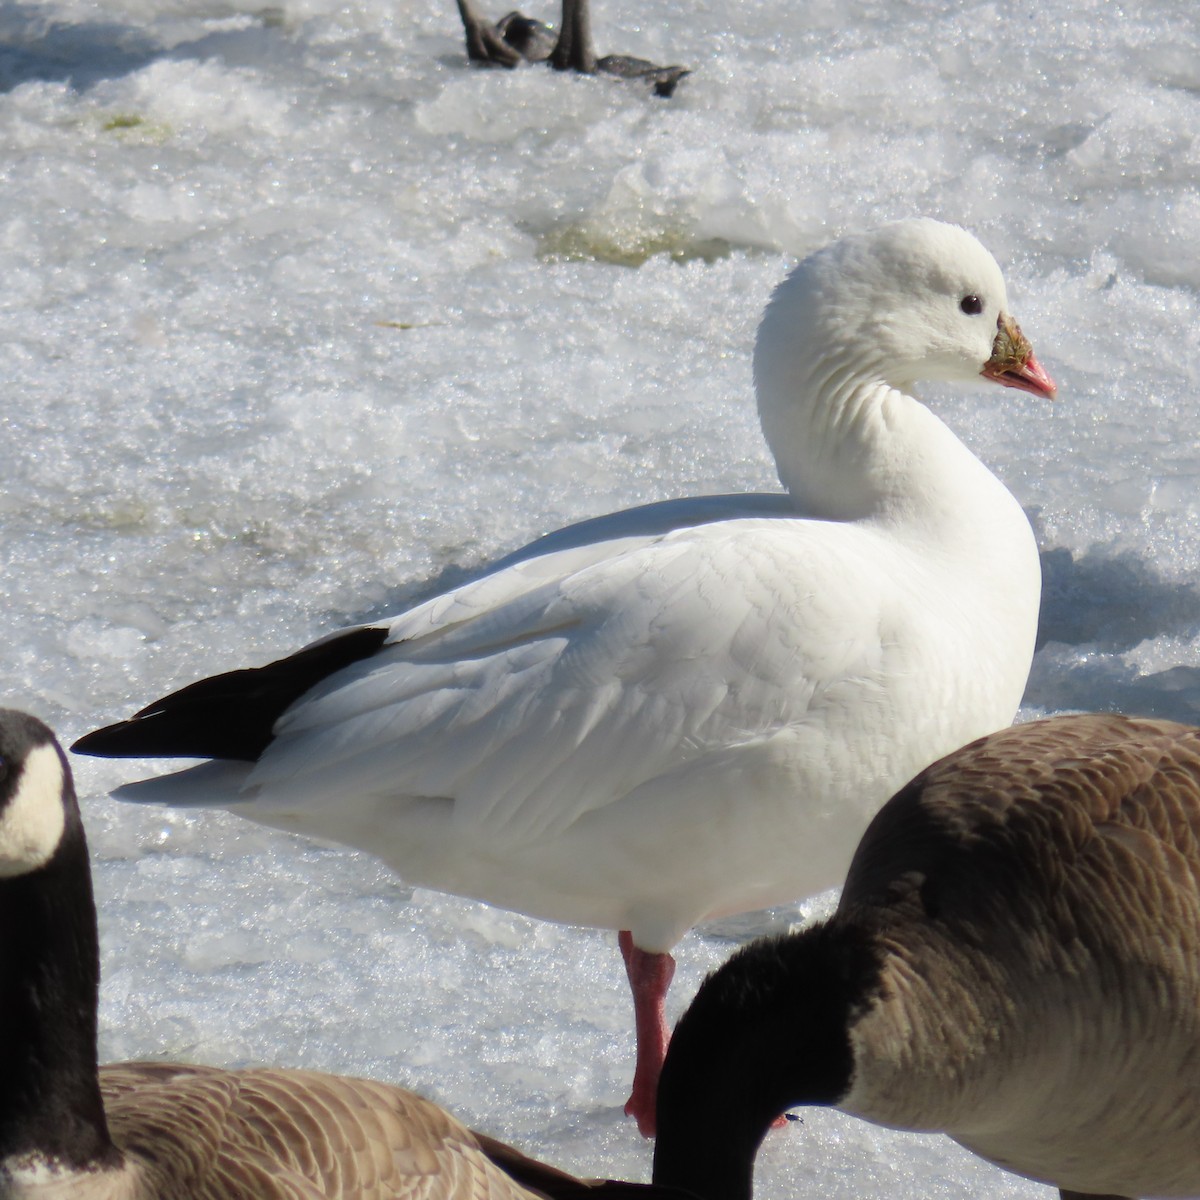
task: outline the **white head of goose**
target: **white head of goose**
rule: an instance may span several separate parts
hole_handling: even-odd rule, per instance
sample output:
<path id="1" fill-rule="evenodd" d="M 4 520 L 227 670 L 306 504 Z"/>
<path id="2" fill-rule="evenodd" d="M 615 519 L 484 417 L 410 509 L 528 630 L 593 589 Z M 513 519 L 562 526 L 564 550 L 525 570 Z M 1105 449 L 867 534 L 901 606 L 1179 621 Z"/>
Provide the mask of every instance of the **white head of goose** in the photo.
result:
<path id="1" fill-rule="evenodd" d="M 921 774 L 881 810 L 861 842 L 834 917 L 799 933 L 747 946 L 710 977 L 677 1027 L 662 1075 L 654 1178 L 689 1188 L 710 1200 L 748 1200 L 756 1148 L 773 1118 L 793 1104 L 828 1105 L 891 1127 L 945 1132 L 972 1151 L 1016 1173 L 1057 1186 L 1065 1199 L 1200 1196 L 1200 1002 L 1200 729 L 1113 715 L 1063 716 L 1002 731 L 950 755 Z"/>
<path id="2" fill-rule="evenodd" d="M 754 372 L 763 427 L 790 495 L 705 497 L 633 509 L 549 535 L 477 579 L 386 621 L 334 634 L 281 661 L 200 681 L 75 744 L 77 752 L 119 757 L 181 756 L 216 760 L 120 790 L 121 798 L 225 807 L 252 820 L 358 847 L 385 859 L 411 884 L 457 893 L 542 918 L 618 930 L 635 999 L 639 1059 L 628 1111 L 648 1133 L 666 1036 L 663 1008 L 675 944 L 696 922 L 793 900 L 839 882 L 868 819 L 905 780 L 943 753 L 1012 721 L 1025 686 L 1037 624 L 1041 574 L 1033 534 L 1017 500 L 909 389 L 916 378 L 997 382 L 1049 397 L 1054 387 L 1009 316 L 1003 278 L 993 257 L 963 229 L 918 219 L 841 240 L 810 256 L 776 289 L 758 333 Z"/>
<path id="3" fill-rule="evenodd" d="M 646 1185 L 577 1180 L 463 1126 L 437 1106 L 397 1087 L 314 1072 L 256 1069 L 238 1071 L 158 1062 L 97 1066 L 98 939 L 86 843 L 68 767 L 49 728 L 23 713 L 0 709 L 0 1116 L 0 1195 L 9 1200 L 393 1200 L 658 1200 L 683 1194 Z"/>

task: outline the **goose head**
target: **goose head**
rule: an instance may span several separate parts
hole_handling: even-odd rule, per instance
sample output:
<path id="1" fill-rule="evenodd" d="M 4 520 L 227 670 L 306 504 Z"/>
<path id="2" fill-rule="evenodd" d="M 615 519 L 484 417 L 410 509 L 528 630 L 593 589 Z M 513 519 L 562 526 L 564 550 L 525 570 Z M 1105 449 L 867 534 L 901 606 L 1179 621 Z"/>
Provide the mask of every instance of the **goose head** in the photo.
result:
<path id="1" fill-rule="evenodd" d="M 45 866 L 57 851 L 67 831 L 68 806 L 64 793 L 68 785 L 67 769 L 55 738 L 45 725 L 24 713 L 0 709 L 0 879 L 22 876 Z"/>
<path id="2" fill-rule="evenodd" d="M 836 1105 L 849 1091 L 854 1073 L 854 1055 L 848 1028 L 880 988 L 882 960 L 871 939 L 837 925 L 836 918 L 788 937 L 762 939 L 745 947 L 706 979 L 673 1033 L 658 1091 L 658 1136 L 655 1148 L 653 1178 L 656 1185 L 679 1187 L 705 1200 L 751 1200 L 754 1158 L 774 1118 L 795 1105 Z"/>
<path id="3" fill-rule="evenodd" d="M 815 462 L 837 456 L 839 445 L 900 428 L 913 385 L 919 381 L 974 382 L 983 379 L 1052 399 L 1057 389 L 1010 313 L 1003 276 L 994 258 L 973 236 L 961 228 L 930 219 L 912 219 L 837 240 L 803 260 L 775 290 L 759 328 L 754 355 L 754 372 L 761 420 L 785 485 L 794 492 Z M 882 426 L 869 415 L 888 408 Z M 852 453 L 847 458 L 874 465 L 874 460 Z"/>

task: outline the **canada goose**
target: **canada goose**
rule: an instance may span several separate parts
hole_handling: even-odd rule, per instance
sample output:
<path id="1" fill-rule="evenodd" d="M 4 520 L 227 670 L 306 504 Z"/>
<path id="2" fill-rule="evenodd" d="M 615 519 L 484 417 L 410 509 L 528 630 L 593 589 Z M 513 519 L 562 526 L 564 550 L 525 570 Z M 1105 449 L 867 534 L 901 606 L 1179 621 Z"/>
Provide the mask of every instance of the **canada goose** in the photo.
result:
<path id="1" fill-rule="evenodd" d="M 119 790 L 122 798 L 223 807 L 262 823 L 349 844 L 379 855 L 411 883 L 468 896 L 544 919 L 617 929 L 634 995 L 639 1060 L 627 1109 L 648 1133 L 667 1032 L 662 1008 L 674 965 L 669 951 L 695 922 L 794 900 L 839 882 L 866 822 L 895 789 L 935 758 L 1012 720 L 1025 687 L 1037 623 L 1041 573 L 1033 534 L 1018 502 L 933 413 L 906 391 L 916 379 L 990 380 L 1048 397 L 1055 388 L 1007 312 L 1004 282 L 995 260 L 963 229 L 916 219 L 837 241 L 807 258 L 775 291 L 757 334 L 755 373 L 761 421 L 789 495 L 720 496 L 647 505 L 555 532 L 496 565 L 489 573 L 382 623 L 341 631 L 269 666 L 204 679 L 75 744 L 77 752 L 118 757 L 188 756 L 219 760 Z"/>
<path id="2" fill-rule="evenodd" d="M 994 733 L 928 767 L 880 811 L 861 841 L 834 917 L 803 932 L 747 946 L 709 978 L 676 1028 L 661 1079 L 655 1175 L 715 1200 L 748 1199 L 754 1152 L 775 1114 L 796 1104 L 830 1105 L 888 1126 L 945 1132 L 972 1151 L 1014 1172 L 1058 1186 L 1064 1200 L 1200 1196 L 1200 729 L 1115 715 L 1056 717 Z"/>
<path id="3" fill-rule="evenodd" d="M 652 84 L 656 95 L 667 98 L 673 94 L 680 79 L 690 73 L 689 69 L 677 65 L 661 66 L 639 58 L 621 55 L 597 57 L 591 31 L 590 0 L 563 0 L 561 24 L 557 38 L 549 26 L 512 11 L 493 26 L 483 14 L 474 0 L 456 0 L 464 29 L 468 56 L 471 61 L 513 67 L 523 61 L 538 62 L 547 61 L 557 70 L 572 70 L 586 74 L 602 73 Z"/>
<path id="4" fill-rule="evenodd" d="M 98 936 L 86 841 L 69 769 L 53 734 L 43 723 L 23 713 L 0 708 L 0 1108 L 0 1195 L 18 1200 L 311 1200 L 326 1196 L 353 1200 L 569 1200 L 664 1200 L 684 1194 L 645 1185 L 577 1180 L 461 1125 L 443 1109 L 403 1089 L 369 1081 L 308 1071 L 253 1069 L 236 1071 L 162 1062 L 118 1063 L 97 1068 Z"/>

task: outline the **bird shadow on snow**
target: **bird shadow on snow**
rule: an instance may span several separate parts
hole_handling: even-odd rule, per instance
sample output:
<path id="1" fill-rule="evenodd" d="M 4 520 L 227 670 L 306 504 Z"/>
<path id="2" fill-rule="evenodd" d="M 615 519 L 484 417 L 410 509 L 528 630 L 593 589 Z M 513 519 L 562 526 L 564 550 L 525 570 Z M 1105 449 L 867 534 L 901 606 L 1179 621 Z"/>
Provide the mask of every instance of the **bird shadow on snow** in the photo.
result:
<path id="1" fill-rule="evenodd" d="M 28 82 L 62 82 L 81 94 L 102 81 L 129 75 L 160 59 L 221 58 L 237 61 L 262 59 L 267 52 L 263 39 L 279 41 L 280 10 L 270 6 L 248 7 L 242 15 L 254 17 L 255 27 L 228 32 L 217 32 L 196 40 L 167 47 L 137 27 L 112 21 L 64 22 L 39 5 L 0 3 L 0 93 L 6 93 Z M 239 16 L 238 6 L 230 6 L 225 16 Z"/>
<path id="2" fill-rule="evenodd" d="M 1145 674 L 1125 659 L 1127 652 L 1158 636 L 1188 641 L 1200 634 L 1200 589 L 1189 583 L 1167 579 L 1152 565 L 1132 553 L 1093 548 L 1078 556 L 1061 547 L 1042 551 L 1043 595 L 1036 656 L 1025 696 L 1025 704 L 1050 711 L 1069 710 L 1106 710 L 1200 724 L 1200 667 L 1181 665 Z"/>
<path id="3" fill-rule="evenodd" d="M 105 79 L 123 76 L 139 69 L 163 54 L 163 47 L 135 28 L 114 22 L 69 23 L 54 19 L 37 6 L 0 4 L 0 92 L 8 92 L 29 81 L 64 82 L 77 91 L 83 91 Z"/>

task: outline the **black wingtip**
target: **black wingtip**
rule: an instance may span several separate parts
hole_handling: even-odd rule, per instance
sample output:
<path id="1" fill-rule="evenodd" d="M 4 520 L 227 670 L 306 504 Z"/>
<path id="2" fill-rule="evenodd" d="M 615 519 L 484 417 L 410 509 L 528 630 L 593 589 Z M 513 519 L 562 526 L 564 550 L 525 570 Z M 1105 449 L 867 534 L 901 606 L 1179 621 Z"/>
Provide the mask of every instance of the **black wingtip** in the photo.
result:
<path id="1" fill-rule="evenodd" d="M 86 734 L 70 747 L 76 753 L 101 757 L 184 757 L 256 761 L 272 739 L 274 727 L 280 715 L 306 692 L 333 673 L 376 652 L 387 639 L 387 627 L 360 627 L 307 646 L 293 655 L 258 668 L 236 670 L 195 682 L 147 706 L 131 718 Z"/>
<path id="2" fill-rule="evenodd" d="M 131 721 L 124 721 L 91 732 L 76 740 L 69 748 L 74 753 L 103 757 L 114 756 L 114 748 L 120 745 L 121 731 L 131 724 Z"/>

